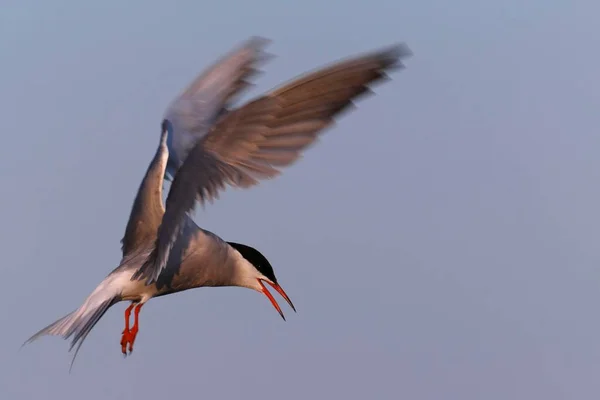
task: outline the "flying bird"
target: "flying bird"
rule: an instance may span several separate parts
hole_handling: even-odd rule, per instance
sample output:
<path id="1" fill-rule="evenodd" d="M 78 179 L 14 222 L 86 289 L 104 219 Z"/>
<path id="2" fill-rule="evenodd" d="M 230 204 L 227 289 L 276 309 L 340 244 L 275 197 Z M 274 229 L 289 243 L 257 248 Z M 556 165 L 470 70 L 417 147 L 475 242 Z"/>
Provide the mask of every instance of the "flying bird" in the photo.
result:
<path id="1" fill-rule="evenodd" d="M 131 302 L 124 313 L 125 325 L 120 344 L 123 355 L 131 354 L 139 329 L 139 313 L 145 303 L 152 298 L 200 287 L 237 286 L 254 290 L 265 295 L 285 321 L 284 314 L 265 284 L 277 291 L 295 311 L 291 300 L 279 284 L 271 265 L 263 254 L 251 246 L 224 240 L 212 232 L 202 229 L 192 220 L 191 215 L 196 205 L 211 202 L 228 186 L 246 188 L 257 185 L 261 180 L 277 176 L 282 168 L 293 163 L 342 112 L 350 108 L 355 100 L 371 92 L 371 85 L 388 79 L 388 72 L 405 67 L 401 61 L 413 54 L 404 43 L 342 60 L 301 76 L 237 108 L 233 108 L 234 99 L 250 84 L 249 79 L 257 74 L 257 66 L 268 58 L 263 51 L 266 39 L 251 38 L 198 76 L 168 108 L 161 125 L 159 146 L 138 189 L 122 241 L 122 258 L 120 264 L 96 287 L 79 308 L 36 333 L 25 344 L 45 335 L 54 335 L 72 339 L 69 351 L 75 348 L 71 367 L 83 342 L 94 326 L 110 307 L 121 301 Z M 166 179 L 172 181 L 167 197 L 163 204 L 163 184 Z M 130 326 L 130 314 L 134 313 L 134 324 Z"/>

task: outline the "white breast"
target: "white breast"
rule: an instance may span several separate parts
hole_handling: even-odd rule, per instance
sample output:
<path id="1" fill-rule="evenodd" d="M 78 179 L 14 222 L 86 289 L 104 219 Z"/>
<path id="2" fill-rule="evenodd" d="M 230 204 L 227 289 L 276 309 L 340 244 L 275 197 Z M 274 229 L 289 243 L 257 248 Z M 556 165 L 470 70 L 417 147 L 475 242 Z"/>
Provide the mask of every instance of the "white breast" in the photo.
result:
<path id="1" fill-rule="evenodd" d="M 155 284 L 146 286 L 144 280 L 131 280 L 134 270 L 125 270 L 114 273 L 110 282 L 107 283 L 120 291 L 123 300 L 132 301 L 137 301 L 144 303 L 157 294 L 158 290 Z"/>

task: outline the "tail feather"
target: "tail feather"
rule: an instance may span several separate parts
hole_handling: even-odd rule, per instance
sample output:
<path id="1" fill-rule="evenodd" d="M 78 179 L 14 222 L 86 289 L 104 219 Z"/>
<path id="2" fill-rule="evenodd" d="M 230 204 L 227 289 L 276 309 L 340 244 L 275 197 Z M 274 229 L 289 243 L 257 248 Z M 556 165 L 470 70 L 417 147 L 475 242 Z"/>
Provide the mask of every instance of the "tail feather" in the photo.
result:
<path id="1" fill-rule="evenodd" d="M 66 340 L 73 336 L 69 349 L 70 352 L 75 348 L 70 368 L 71 370 L 78 352 L 86 337 L 97 323 L 110 307 L 121 300 L 117 295 L 113 295 L 107 296 L 99 287 L 88 297 L 81 307 L 42 329 L 27 340 L 23 345 L 30 343 L 43 336 L 50 335 L 59 336 Z"/>
<path id="2" fill-rule="evenodd" d="M 34 341 L 40 337 L 46 335 L 57 335 L 61 336 L 66 339 L 73 333 L 69 333 L 69 327 L 73 327 L 69 323 L 76 311 L 70 313 L 49 325 L 42 329 L 38 332 L 25 341 L 23 345 L 28 344 Z"/>

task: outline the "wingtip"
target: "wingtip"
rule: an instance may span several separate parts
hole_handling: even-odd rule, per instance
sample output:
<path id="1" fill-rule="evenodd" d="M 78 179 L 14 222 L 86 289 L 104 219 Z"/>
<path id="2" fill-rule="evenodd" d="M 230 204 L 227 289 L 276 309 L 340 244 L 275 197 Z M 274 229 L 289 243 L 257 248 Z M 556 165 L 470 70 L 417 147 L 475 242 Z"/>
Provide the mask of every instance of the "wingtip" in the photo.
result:
<path id="1" fill-rule="evenodd" d="M 405 68 L 403 61 L 415 55 L 405 42 L 400 42 L 376 51 L 376 57 L 382 61 L 386 69 L 390 70 L 401 69 Z"/>
<path id="2" fill-rule="evenodd" d="M 241 47 L 245 49 L 250 49 L 254 52 L 253 58 L 253 62 L 256 67 L 262 66 L 273 60 L 276 56 L 272 53 L 265 51 L 265 47 L 267 47 L 273 41 L 265 37 L 257 36 L 251 36 Z"/>
<path id="3" fill-rule="evenodd" d="M 244 47 L 250 47 L 258 49 L 261 48 L 265 47 L 272 43 L 272 40 L 263 36 L 258 35 L 254 35 L 249 37 L 246 41 L 244 45 Z"/>
<path id="4" fill-rule="evenodd" d="M 390 54 L 400 59 L 412 57 L 414 54 L 413 52 L 408 45 L 404 42 L 400 42 L 390 46 L 389 50 Z"/>

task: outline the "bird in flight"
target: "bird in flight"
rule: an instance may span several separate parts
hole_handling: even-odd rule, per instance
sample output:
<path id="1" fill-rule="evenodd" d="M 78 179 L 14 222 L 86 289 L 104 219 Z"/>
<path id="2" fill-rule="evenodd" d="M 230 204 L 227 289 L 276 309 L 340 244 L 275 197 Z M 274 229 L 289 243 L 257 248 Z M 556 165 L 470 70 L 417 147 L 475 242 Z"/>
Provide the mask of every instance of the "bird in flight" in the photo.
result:
<path id="1" fill-rule="evenodd" d="M 254 36 L 201 73 L 168 107 L 161 125 L 159 145 L 139 187 L 122 240 L 122 259 L 119 265 L 96 287 L 79 308 L 36 333 L 25 344 L 45 335 L 56 335 L 71 340 L 70 351 L 75 348 L 71 367 L 83 342 L 95 325 L 110 307 L 121 301 L 131 302 L 124 313 L 125 325 L 120 344 L 123 355 L 131 354 L 139 329 L 139 313 L 145 303 L 152 298 L 200 287 L 237 286 L 255 290 L 265 295 L 285 321 L 284 314 L 265 284 L 277 291 L 295 312 L 294 305 L 278 282 L 271 265 L 263 254 L 251 246 L 227 241 L 195 224 L 191 217 L 196 205 L 214 201 L 227 186 L 249 188 L 263 180 L 277 176 L 283 167 L 291 165 L 334 122 L 334 118 L 352 106 L 354 101 L 371 92 L 371 85 L 388 79 L 387 73 L 404 67 L 401 60 L 413 55 L 405 44 L 399 44 L 342 60 L 301 76 L 237 108 L 233 101 L 251 84 L 250 79 L 259 72 L 257 68 L 269 58 L 264 49 L 268 40 Z M 165 179 L 172 182 L 164 204 L 162 189 Z M 131 312 L 135 320 L 130 327 Z"/>

